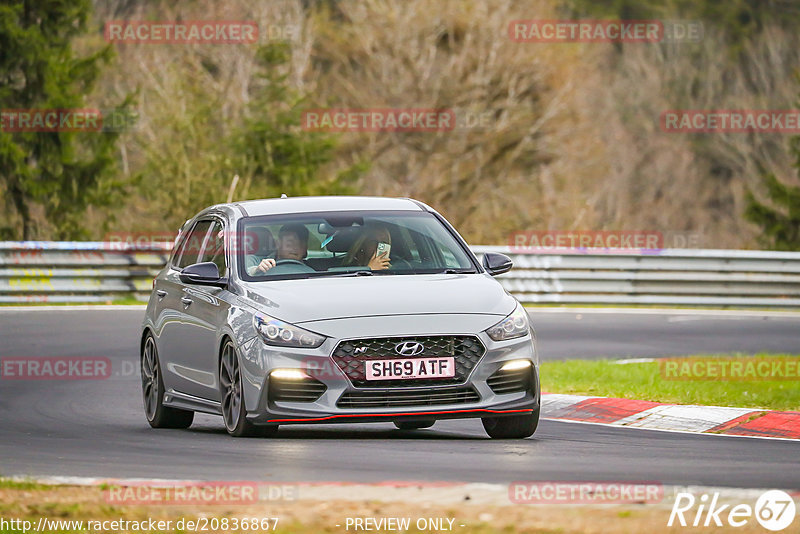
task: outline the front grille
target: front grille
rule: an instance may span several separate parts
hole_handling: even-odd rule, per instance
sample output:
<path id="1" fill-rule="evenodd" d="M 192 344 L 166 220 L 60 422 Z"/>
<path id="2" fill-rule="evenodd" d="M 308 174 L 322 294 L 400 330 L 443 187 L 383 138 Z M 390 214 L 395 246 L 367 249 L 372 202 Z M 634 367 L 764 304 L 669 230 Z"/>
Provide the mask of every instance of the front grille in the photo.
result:
<path id="1" fill-rule="evenodd" d="M 366 388 L 372 387 L 387 388 L 432 385 L 447 385 L 464 383 L 473 369 L 484 354 L 486 349 L 476 336 L 421 336 L 419 337 L 393 337 L 347 340 L 340 342 L 337 346 L 332 355 L 334 361 L 350 380 L 355 387 Z M 455 360 L 455 376 L 451 378 L 426 379 L 424 378 L 369 381 L 365 379 L 366 362 L 377 360 L 440 357 L 452 356 Z M 413 356 L 404 356 L 397 353 L 394 347 L 403 342 L 417 342 L 423 345 L 424 349 L 420 354 Z"/>
<path id="2" fill-rule="evenodd" d="M 480 401 L 480 395 L 471 387 L 448 387 L 428 390 L 380 391 L 353 391 L 345 392 L 336 403 L 338 408 L 366 408 L 419 407 L 426 406 L 475 403 Z"/>
<path id="3" fill-rule="evenodd" d="M 487 385 L 491 388 L 494 393 L 499 394 L 527 391 L 531 388 L 531 369 L 529 368 L 507 371 L 500 370 L 496 372 L 487 379 Z"/>
<path id="4" fill-rule="evenodd" d="M 303 380 L 277 380 L 270 377 L 269 386 L 269 400 L 273 402 L 279 401 L 288 402 L 314 402 L 320 398 L 327 388 L 324 384 L 312 378 L 308 378 Z"/>

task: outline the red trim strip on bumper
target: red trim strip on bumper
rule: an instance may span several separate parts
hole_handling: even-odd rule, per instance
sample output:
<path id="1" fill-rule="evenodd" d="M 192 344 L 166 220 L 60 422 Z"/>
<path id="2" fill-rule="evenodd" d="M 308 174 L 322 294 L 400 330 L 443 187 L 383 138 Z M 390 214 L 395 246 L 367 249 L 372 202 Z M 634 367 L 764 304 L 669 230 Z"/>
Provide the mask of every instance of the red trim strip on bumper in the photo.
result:
<path id="1" fill-rule="evenodd" d="M 533 412 L 533 409 L 503 410 L 475 409 L 469 410 L 438 411 L 420 412 L 398 413 L 356 414 L 350 414 L 332 415 L 323 417 L 315 418 L 279 419 L 273 419 L 266 422 L 270 423 L 291 422 L 308 422 L 328 420 L 338 418 L 378 417 L 408 416 L 425 415 L 450 414 L 465 413 L 475 413 L 479 412 L 499 414 L 510 413 Z"/>

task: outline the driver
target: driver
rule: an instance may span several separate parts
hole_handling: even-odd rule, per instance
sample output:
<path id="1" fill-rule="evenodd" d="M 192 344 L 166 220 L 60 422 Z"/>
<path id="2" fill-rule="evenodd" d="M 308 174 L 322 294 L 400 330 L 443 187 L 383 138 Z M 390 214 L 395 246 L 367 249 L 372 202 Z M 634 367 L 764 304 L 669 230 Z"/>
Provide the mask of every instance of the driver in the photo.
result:
<path id="1" fill-rule="evenodd" d="M 303 263 L 308 251 L 308 241 L 309 233 L 307 228 L 301 224 L 286 224 L 280 229 L 277 241 L 277 250 L 275 259 L 269 258 L 263 259 L 258 264 L 253 267 L 248 269 L 248 274 L 253 275 L 265 273 L 282 260 L 291 260 Z"/>

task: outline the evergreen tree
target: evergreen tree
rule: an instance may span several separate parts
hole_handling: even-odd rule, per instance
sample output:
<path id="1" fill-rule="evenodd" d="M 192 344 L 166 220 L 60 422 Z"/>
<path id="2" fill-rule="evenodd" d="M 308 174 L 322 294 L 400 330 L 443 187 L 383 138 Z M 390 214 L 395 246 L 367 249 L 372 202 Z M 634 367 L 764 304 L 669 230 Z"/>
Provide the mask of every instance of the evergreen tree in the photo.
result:
<path id="1" fill-rule="evenodd" d="M 746 219 L 759 225 L 763 229 L 762 244 L 773 250 L 790 251 L 800 251 L 800 187 L 794 187 L 782 183 L 771 173 L 764 173 L 764 182 L 771 205 L 760 203 L 749 190 L 747 194 L 747 201 L 748 205 L 745 212 Z M 800 136 L 791 138 L 791 151 L 796 160 L 795 165 L 800 175 Z"/>
<path id="2" fill-rule="evenodd" d="M 6 215 L 0 223 L 0 230 L 5 238 L 20 239 L 44 238 L 77 239 L 88 237 L 84 221 L 85 212 L 91 206 L 102 206 L 110 203 L 119 187 L 111 173 L 115 166 L 114 149 L 119 134 L 99 131 L 13 132 L 7 127 L 0 130 L 0 203 L 5 205 Z M 90 92 L 102 66 L 113 54 L 109 45 L 86 57 L 76 57 L 70 43 L 85 32 L 91 8 L 90 0 L 9 0 L 0 5 L 0 110 L 48 110 L 55 109 L 70 110 L 86 108 L 84 96 Z M 52 231 L 46 236 L 37 224 L 37 213 L 42 213 Z"/>
<path id="3" fill-rule="evenodd" d="M 305 100 L 289 87 L 282 66 L 288 61 L 290 49 L 288 43 L 276 42 L 259 48 L 257 59 L 261 69 L 255 86 L 250 93 L 254 95 L 249 111 L 249 117 L 235 139 L 236 169 L 245 179 L 245 194 L 250 198 L 276 197 L 285 192 L 290 196 L 332 194 L 355 194 L 355 181 L 366 169 L 366 164 L 357 163 L 332 176 L 326 177 L 320 175 L 321 167 L 333 159 L 335 144 L 329 134 L 301 130 L 301 123 Z"/>

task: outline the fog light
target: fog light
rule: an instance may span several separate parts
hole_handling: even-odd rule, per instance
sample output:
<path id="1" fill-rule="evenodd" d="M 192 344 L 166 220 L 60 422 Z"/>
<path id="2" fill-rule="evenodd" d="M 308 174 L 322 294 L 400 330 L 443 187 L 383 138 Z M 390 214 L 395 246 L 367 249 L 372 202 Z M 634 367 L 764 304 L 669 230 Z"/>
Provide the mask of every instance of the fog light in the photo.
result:
<path id="1" fill-rule="evenodd" d="M 531 360 L 514 360 L 506 363 L 501 367 L 501 370 L 506 371 L 519 370 L 524 369 L 531 366 L 532 364 Z"/>
<path id="2" fill-rule="evenodd" d="M 271 378 L 286 380 L 302 380 L 308 378 L 308 375 L 302 371 L 298 369 L 274 369 L 270 374 Z"/>

